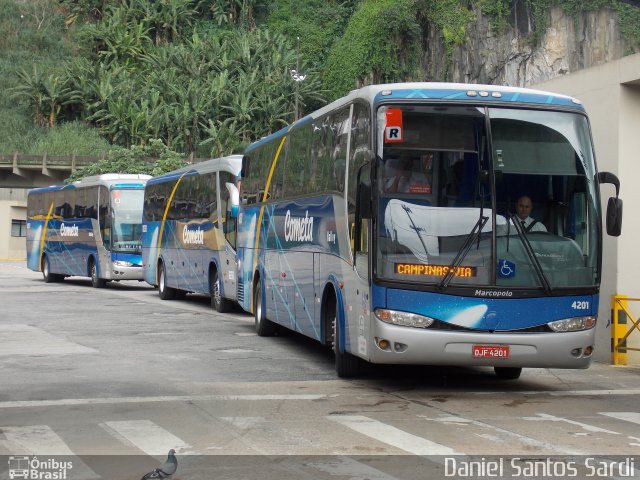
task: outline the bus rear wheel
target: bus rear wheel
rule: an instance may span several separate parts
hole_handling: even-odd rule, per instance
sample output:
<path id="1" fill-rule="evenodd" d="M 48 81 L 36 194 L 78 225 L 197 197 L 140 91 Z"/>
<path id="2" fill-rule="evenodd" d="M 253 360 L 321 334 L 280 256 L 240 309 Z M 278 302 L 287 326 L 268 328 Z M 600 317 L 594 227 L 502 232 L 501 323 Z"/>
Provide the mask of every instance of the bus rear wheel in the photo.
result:
<path id="1" fill-rule="evenodd" d="M 64 277 L 61 275 L 51 273 L 50 268 L 48 256 L 44 255 L 41 262 L 41 270 L 43 275 L 43 279 L 45 283 L 52 283 L 61 281 Z"/>
<path id="2" fill-rule="evenodd" d="M 256 284 L 254 291 L 254 313 L 256 333 L 262 337 L 274 335 L 276 330 L 274 324 L 266 318 L 266 313 L 263 309 L 261 284 L 259 280 Z"/>
<path id="3" fill-rule="evenodd" d="M 158 268 L 158 289 L 159 297 L 163 300 L 171 300 L 175 298 L 176 292 L 173 288 L 167 286 L 166 281 L 166 275 L 165 268 L 163 263 L 159 263 Z"/>
<path id="4" fill-rule="evenodd" d="M 510 380 L 514 380 L 519 378 L 522 372 L 522 368 L 516 367 L 494 367 L 495 374 L 497 378 L 501 379 Z"/>
<path id="5" fill-rule="evenodd" d="M 213 269 L 210 276 L 210 285 L 211 305 L 213 309 L 220 313 L 226 313 L 230 311 L 232 307 L 232 303 L 221 295 L 220 278 L 216 269 Z"/>
<path id="6" fill-rule="evenodd" d="M 92 258 L 89 262 L 90 276 L 93 288 L 105 288 L 107 281 L 98 277 L 97 268 L 95 260 Z"/>

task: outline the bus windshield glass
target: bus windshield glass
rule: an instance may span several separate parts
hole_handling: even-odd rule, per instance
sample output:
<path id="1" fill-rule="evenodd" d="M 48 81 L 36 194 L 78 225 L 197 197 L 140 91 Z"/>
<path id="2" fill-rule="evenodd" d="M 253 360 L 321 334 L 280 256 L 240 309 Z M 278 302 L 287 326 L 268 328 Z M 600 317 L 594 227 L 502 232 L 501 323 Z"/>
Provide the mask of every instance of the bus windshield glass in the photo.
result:
<path id="1" fill-rule="evenodd" d="M 111 191 L 111 203 L 113 219 L 112 244 L 113 251 L 122 252 L 141 252 L 142 217 L 142 213 L 144 193 L 144 189 L 116 189 Z"/>
<path id="2" fill-rule="evenodd" d="M 591 287 L 599 281 L 597 245 L 599 241 L 595 186 L 593 182 L 595 170 L 588 123 L 583 115 L 566 112 L 519 109 L 448 106 L 412 106 L 384 106 L 378 110 L 378 205 L 376 273 L 380 279 L 441 286 L 454 285 L 515 287 L 550 290 L 557 288 Z"/>

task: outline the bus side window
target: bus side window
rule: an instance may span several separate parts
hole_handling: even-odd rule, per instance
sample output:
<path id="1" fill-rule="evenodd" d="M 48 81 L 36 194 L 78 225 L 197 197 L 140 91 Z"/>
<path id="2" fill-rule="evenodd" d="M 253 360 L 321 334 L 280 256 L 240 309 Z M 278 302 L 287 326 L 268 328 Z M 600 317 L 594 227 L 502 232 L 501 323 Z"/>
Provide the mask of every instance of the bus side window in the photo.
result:
<path id="1" fill-rule="evenodd" d="M 86 210 L 86 196 L 87 190 L 83 188 L 78 190 L 77 189 L 75 207 L 73 216 L 76 218 L 84 218 Z"/>

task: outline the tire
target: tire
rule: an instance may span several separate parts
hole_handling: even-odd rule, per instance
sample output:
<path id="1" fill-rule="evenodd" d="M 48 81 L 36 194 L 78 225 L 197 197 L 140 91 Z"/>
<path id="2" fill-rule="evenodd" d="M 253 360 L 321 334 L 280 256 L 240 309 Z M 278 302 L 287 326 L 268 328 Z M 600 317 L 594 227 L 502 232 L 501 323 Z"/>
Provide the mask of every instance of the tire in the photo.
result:
<path id="1" fill-rule="evenodd" d="M 93 258 L 89 260 L 89 271 L 93 289 L 94 288 L 105 288 L 107 281 L 98 277 L 97 268 L 95 260 Z"/>
<path id="2" fill-rule="evenodd" d="M 232 302 L 225 298 L 221 296 L 220 280 L 218 272 L 215 268 L 210 275 L 210 285 L 211 305 L 213 309 L 220 313 L 226 313 L 232 310 Z"/>
<path id="3" fill-rule="evenodd" d="M 51 273 L 49 261 L 48 256 L 44 255 L 41 262 L 41 270 L 43 275 L 43 279 L 45 283 L 51 283 L 60 282 L 64 277 L 61 275 Z"/>
<path id="4" fill-rule="evenodd" d="M 275 334 L 275 326 L 271 321 L 266 318 L 266 314 L 263 307 L 261 285 L 260 281 L 257 281 L 254 293 L 254 310 L 255 326 L 257 334 L 262 337 L 271 336 Z"/>
<path id="5" fill-rule="evenodd" d="M 159 297 L 163 300 L 171 300 L 175 298 L 176 290 L 166 285 L 166 275 L 164 265 L 163 263 L 158 263 L 158 289 Z"/>
<path id="6" fill-rule="evenodd" d="M 522 368 L 516 367 L 494 367 L 495 374 L 497 378 L 507 380 L 514 380 L 519 378 L 522 372 Z"/>
<path id="7" fill-rule="evenodd" d="M 334 297 L 327 301 L 325 312 L 325 320 L 332 323 L 333 339 L 333 346 L 335 361 L 335 369 L 339 378 L 350 378 L 357 377 L 360 373 L 361 362 L 359 358 L 347 352 L 340 352 L 340 341 L 341 341 L 339 325 L 338 326 L 337 303 Z"/>

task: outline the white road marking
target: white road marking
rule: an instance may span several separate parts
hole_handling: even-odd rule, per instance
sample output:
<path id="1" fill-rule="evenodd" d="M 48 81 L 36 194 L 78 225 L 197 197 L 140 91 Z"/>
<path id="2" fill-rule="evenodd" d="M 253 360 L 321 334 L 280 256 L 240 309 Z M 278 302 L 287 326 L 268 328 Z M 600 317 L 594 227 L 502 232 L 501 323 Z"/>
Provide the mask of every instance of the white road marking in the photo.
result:
<path id="1" fill-rule="evenodd" d="M 176 452 L 184 454 L 191 453 L 189 450 L 191 446 L 175 435 L 149 420 L 132 420 L 130 421 L 116 421 L 106 422 L 100 425 L 108 432 L 123 443 L 132 445 L 149 455 L 154 456 L 166 456 L 169 449 L 174 448 Z"/>
<path id="2" fill-rule="evenodd" d="M 416 455 L 459 455 L 460 453 L 451 448 L 418 436 L 409 433 L 392 426 L 364 416 L 354 415 L 333 415 L 325 417 L 331 420 L 341 424 L 357 432 L 384 443 Z"/>
<path id="3" fill-rule="evenodd" d="M 563 422 L 580 427 L 587 431 L 592 432 L 604 433 L 616 435 L 620 433 L 613 431 L 590 425 L 580 422 L 561 417 L 557 417 L 552 415 L 541 413 L 537 413 L 535 417 L 523 417 L 523 420 L 534 421 L 542 421 Z"/>
<path id="4" fill-rule="evenodd" d="M 512 394 L 517 393 L 523 395 L 545 395 L 561 397 L 562 396 L 595 396 L 599 397 L 603 396 L 620 395 L 620 396 L 627 395 L 640 395 L 640 389 L 621 389 L 619 390 L 589 390 L 545 391 L 532 391 L 510 392 L 475 392 L 478 394 Z"/>
<path id="5" fill-rule="evenodd" d="M 3 347 L 0 351 L 0 356 L 13 355 L 56 355 L 97 353 L 97 350 L 69 341 L 61 337 L 52 335 L 38 328 L 29 325 L 21 324 L 8 324 L 4 325 L 0 325 L 0 343 Z"/>
<path id="6" fill-rule="evenodd" d="M 12 455 L 35 455 L 40 456 L 40 460 L 44 460 L 43 456 L 68 456 L 72 457 L 73 469 L 67 472 L 70 476 L 67 478 L 78 478 L 87 479 L 102 478 L 76 457 L 74 453 L 64 441 L 47 425 L 32 425 L 30 426 L 12 426 L 0 427 L 0 431 L 2 431 L 6 440 L 1 443 Z"/>
<path id="7" fill-rule="evenodd" d="M 468 419 L 461 417 L 450 417 L 432 418 L 422 415 L 417 416 L 429 421 L 442 422 L 451 423 L 454 419 L 456 424 L 466 424 L 471 425 L 495 432 L 498 434 L 497 438 L 504 442 L 510 442 L 514 439 L 529 447 L 533 447 L 539 450 L 546 450 L 555 454 L 576 455 L 586 455 L 581 451 L 563 448 L 557 445 L 535 439 L 531 437 L 483 422 L 475 420 Z M 478 436 L 487 435 L 483 433 Z"/>
<path id="8" fill-rule="evenodd" d="M 640 424 L 640 413 L 636 412 L 599 412 L 599 414 L 610 417 L 629 422 L 637 424 Z"/>
<path id="9" fill-rule="evenodd" d="M 0 402 L 0 409 L 7 408 L 46 407 L 55 406 L 69 406 L 103 404 L 149 403 L 160 402 L 208 401 L 300 401 L 324 399 L 337 396 L 338 395 L 314 394 L 286 394 L 280 395 L 277 394 L 273 395 L 199 395 L 167 396 L 96 398 L 73 399 L 20 401 L 8 401 Z"/>
<path id="10" fill-rule="evenodd" d="M 354 479 L 383 480 L 396 480 L 396 478 L 379 470 L 348 457 L 340 456 L 336 456 L 324 462 L 311 462 L 306 464 L 322 472 L 327 473 L 333 477 L 337 477 Z"/>
<path id="11" fill-rule="evenodd" d="M 62 439 L 47 425 L 34 425 L 30 426 L 14 426 L 2 427 L 2 431 L 8 442 L 20 448 L 20 450 L 12 452 L 13 453 L 44 455 L 75 455 L 72 451 Z"/>
<path id="12" fill-rule="evenodd" d="M 257 426 L 265 422 L 267 420 L 263 417 L 221 417 L 222 420 L 228 423 L 241 430 L 247 430 Z"/>

